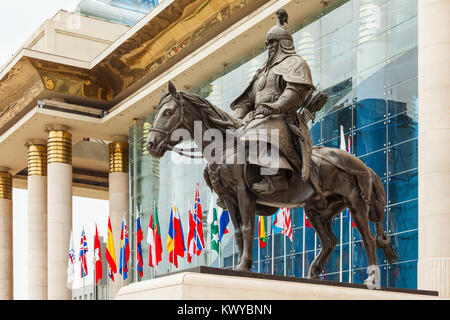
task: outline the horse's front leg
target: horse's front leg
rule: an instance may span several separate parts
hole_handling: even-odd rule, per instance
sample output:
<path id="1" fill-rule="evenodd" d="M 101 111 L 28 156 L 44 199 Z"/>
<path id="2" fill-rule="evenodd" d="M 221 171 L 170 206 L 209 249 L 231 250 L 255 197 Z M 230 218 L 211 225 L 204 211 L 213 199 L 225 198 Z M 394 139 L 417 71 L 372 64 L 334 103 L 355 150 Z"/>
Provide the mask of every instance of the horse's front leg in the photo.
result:
<path id="1" fill-rule="evenodd" d="M 238 265 L 241 261 L 243 250 L 243 246 L 242 227 L 242 223 L 239 210 L 236 205 L 234 201 L 230 200 L 224 200 L 227 208 L 229 212 L 231 220 L 233 224 L 235 237 L 238 248 Z"/>
<path id="2" fill-rule="evenodd" d="M 252 268 L 253 260 L 253 240 L 255 224 L 255 216 L 256 202 L 252 195 L 248 190 L 244 183 L 237 187 L 237 191 L 239 211 L 242 223 L 241 226 L 243 245 L 242 258 L 241 256 L 240 262 L 236 270 L 241 271 L 248 271 Z"/>

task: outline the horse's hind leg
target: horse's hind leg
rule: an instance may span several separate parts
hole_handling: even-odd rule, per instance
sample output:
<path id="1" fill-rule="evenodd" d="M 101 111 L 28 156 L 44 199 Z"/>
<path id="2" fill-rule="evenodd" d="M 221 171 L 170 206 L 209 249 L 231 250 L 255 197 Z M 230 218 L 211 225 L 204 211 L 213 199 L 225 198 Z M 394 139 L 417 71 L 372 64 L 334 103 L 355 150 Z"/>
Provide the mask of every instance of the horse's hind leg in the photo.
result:
<path id="1" fill-rule="evenodd" d="M 379 269 L 377 265 L 377 261 L 376 252 L 377 245 L 376 240 L 370 229 L 369 221 L 368 212 L 364 204 L 357 205 L 358 208 L 352 208 L 352 218 L 362 238 L 367 257 L 369 278 L 364 282 L 369 281 L 367 284 L 372 284 L 374 287 L 379 288 Z"/>
<path id="2" fill-rule="evenodd" d="M 326 222 L 324 220 L 319 212 L 309 209 L 311 210 L 305 210 L 305 212 L 311 225 L 319 237 L 320 241 L 322 247 L 319 254 L 313 262 L 310 267 L 308 277 L 315 279 L 319 279 L 328 258 L 333 251 L 337 244 L 338 240 L 332 231 L 331 226 L 331 220 Z"/>

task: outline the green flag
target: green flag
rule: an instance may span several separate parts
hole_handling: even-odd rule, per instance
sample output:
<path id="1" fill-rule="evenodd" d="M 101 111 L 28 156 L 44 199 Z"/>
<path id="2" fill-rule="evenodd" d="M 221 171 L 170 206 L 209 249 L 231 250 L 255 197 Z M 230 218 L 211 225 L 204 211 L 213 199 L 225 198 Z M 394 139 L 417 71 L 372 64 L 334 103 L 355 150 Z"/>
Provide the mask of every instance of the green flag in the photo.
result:
<path id="1" fill-rule="evenodd" d="M 209 209 L 207 221 L 210 226 L 211 232 L 211 250 L 215 250 L 219 255 L 219 223 L 217 215 L 217 209 L 216 205 L 217 195 L 213 194 L 210 200 L 210 207 Z"/>

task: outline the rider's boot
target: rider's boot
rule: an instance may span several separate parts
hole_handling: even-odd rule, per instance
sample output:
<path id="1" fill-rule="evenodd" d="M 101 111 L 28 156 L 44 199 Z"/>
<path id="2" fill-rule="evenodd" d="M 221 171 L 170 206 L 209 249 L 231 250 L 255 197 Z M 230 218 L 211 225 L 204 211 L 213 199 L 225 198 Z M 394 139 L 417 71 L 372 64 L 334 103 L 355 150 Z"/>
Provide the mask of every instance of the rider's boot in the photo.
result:
<path id="1" fill-rule="evenodd" d="M 260 195 L 269 195 L 274 193 L 277 192 L 283 191 L 288 189 L 289 185 L 286 176 L 283 174 L 277 174 L 279 175 L 264 176 L 264 178 L 259 182 L 253 184 L 252 187 L 254 191 Z"/>

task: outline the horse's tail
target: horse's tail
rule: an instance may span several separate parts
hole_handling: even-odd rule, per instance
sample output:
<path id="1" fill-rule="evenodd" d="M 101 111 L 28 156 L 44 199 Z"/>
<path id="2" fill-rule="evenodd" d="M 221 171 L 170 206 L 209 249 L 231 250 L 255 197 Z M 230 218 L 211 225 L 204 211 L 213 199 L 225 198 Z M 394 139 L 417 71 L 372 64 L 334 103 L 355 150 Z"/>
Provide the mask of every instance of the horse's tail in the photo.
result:
<path id="1" fill-rule="evenodd" d="M 385 199 L 385 194 L 383 186 L 381 180 L 375 172 L 370 168 L 369 169 L 372 179 L 372 186 L 371 203 L 369 213 L 369 218 L 375 225 L 376 235 L 376 239 L 377 247 L 382 249 L 389 263 L 391 266 L 393 262 L 398 259 L 397 255 L 391 244 L 390 238 L 383 230 L 383 226 L 384 212 L 386 200 Z"/>

